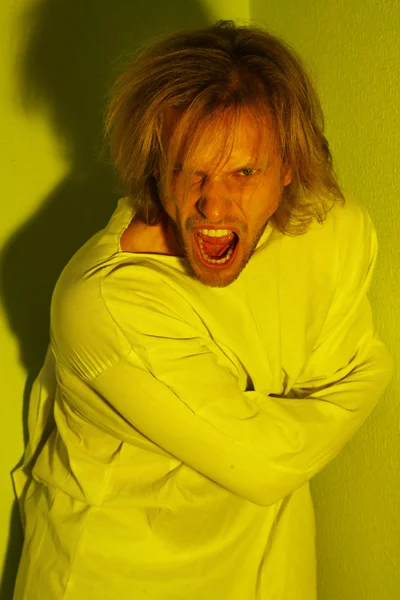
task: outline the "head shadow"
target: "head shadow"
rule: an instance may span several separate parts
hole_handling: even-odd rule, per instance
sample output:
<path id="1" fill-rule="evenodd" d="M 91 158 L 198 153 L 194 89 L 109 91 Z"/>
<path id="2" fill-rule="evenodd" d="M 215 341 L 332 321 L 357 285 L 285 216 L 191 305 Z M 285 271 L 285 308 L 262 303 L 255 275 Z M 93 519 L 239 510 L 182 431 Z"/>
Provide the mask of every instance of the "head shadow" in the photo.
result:
<path id="1" fill-rule="evenodd" d="M 20 33 L 17 72 L 18 87 L 15 91 L 15 100 L 27 114 L 38 114 L 48 121 L 57 141 L 60 153 L 68 166 L 68 173 L 44 199 L 39 210 L 11 235 L 0 254 L 0 283 L 2 300 L 11 330 L 18 340 L 20 351 L 20 360 L 27 373 L 23 404 L 23 417 L 25 441 L 27 437 L 27 406 L 32 383 L 42 365 L 49 339 L 49 310 L 53 288 L 64 266 L 78 248 L 107 223 L 119 197 L 118 183 L 111 166 L 101 157 L 103 118 L 108 91 L 118 73 L 119 66 L 140 46 L 158 35 L 188 28 L 206 27 L 212 23 L 197 0 L 161 2 L 115 0 L 111 3 L 101 0 L 95 3 L 78 0 L 40 0 L 20 15 Z M 11 599 L 22 540 L 18 511 L 15 504 L 11 518 L 9 543 L 0 592 L 0 600 Z"/>

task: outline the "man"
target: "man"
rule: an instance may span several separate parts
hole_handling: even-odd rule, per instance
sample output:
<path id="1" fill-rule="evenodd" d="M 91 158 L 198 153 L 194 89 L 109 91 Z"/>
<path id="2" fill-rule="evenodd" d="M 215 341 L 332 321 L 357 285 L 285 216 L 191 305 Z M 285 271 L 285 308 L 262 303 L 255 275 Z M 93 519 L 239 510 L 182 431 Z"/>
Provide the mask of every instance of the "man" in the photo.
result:
<path id="1" fill-rule="evenodd" d="M 15 590 L 15 600 L 113 600 L 117 598 L 157 600 L 312 600 L 316 598 L 314 519 L 308 481 L 335 457 L 369 415 L 393 375 L 393 360 L 375 330 L 367 295 L 377 254 L 376 232 L 365 207 L 349 196 L 344 197 L 335 179 L 319 102 L 298 57 L 282 42 L 262 30 L 221 22 L 211 28 L 169 35 L 146 47 L 124 71 L 114 88 L 105 123 L 113 159 L 126 191 L 109 223 L 72 258 L 57 283 L 51 307 L 51 341 L 45 364 L 32 390 L 29 420 L 30 437 L 23 467 L 13 474 L 25 529 L 25 542 Z"/>

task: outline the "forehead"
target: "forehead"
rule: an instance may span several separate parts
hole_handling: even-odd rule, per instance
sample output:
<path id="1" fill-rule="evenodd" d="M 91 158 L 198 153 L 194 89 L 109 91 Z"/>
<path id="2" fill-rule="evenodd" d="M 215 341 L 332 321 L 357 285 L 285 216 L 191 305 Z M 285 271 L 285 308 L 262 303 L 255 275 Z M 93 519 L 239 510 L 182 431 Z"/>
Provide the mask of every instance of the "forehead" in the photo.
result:
<path id="1" fill-rule="evenodd" d="M 189 127 L 184 131 L 182 114 L 171 108 L 166 115 L 164 133 L 168 154 L 173 154 L 181 162 L 185 161 L 197 168 L 208 163 L 212 164 L 217 157 L 223 156 L 228 159 L 228 164 L 239 163 L 244 164 L 253 160 L 265 160 L 277 146 L 277 140 L 276 129 L 272 115 L 266 110 L 262 112 L 244 108 L 236 116 L 231 113 L 220 113 L 198 122 L 195 130 Z M 225 156 L 229 151 L 229 157 Z"/>

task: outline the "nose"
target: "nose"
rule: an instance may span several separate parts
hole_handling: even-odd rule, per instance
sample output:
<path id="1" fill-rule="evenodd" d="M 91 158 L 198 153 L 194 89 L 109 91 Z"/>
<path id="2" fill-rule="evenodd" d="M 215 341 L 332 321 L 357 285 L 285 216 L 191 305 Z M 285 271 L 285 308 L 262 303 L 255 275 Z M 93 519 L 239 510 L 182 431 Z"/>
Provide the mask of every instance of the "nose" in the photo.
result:
<path id="1" fill-rule="evenodd" d="M 223 221 L 226 216 L 230 214 L 232 207 L 232 196 L 226 186 L 223 182 L 209 179 L 201 186 L 201 195 L 197 202 L 197 207 L 200 212 L 207 220 L 210 223 Z"/>

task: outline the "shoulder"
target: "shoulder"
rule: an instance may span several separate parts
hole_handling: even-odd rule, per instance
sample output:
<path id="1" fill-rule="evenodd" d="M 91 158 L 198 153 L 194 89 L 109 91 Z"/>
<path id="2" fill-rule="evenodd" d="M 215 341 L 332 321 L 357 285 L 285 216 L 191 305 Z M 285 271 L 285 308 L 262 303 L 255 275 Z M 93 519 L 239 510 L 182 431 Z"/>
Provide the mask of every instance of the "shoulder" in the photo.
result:
<path id="1" fill-rule="evenodd" d="M 375 227 L 367 208 L 361 201 L 351 194 L 345 193 L 345 205 L 336 204 L 329 214 L 320 232 L 321 244 L 324 237 L 327 241 L 325 248 L 327 261 L 335 261 L 337 270 L 337 284 L 352 280 L 361 284 L 367 277 L 375 263 L 378 247 L 378 242 Z"/>
<path id="2" fill-rule="evenodd" d="M 335 202 L 327 214 L 323 222 L 319 223 L 314 221 L 307 232 L 298 236 L 288 236 L 284 243 L 290 246 L 311 254 L 323 255 L 332 265 L 336 260 L 340 263 L 363 251 L 368 247 L 375 248 L 377 242 L 375 228 L 370 215 L 365 205 L 353 195 L 345 192 L 345 203 Z"/>
<path id="3" fill-rule="evenodd" d="M 345 206 L 338 206 L 333 209 L 327 219 L 327 232 L 330 232 L 334 246 L 334 250 L 337 254 L 339 263 L 344 270 L 355 269 L 364 271 L 368 269 L 371 261 L 373 261 L 378 249 L 378 243 L 376 231 L 374 224 L 367 208 L 363 203 L 351 194 L 345 193 Z"/>
<path id="4" fill-rule="evenodd" d="M 367 208 L 361 201 L 351 194 L 345 192 L 345 202 L 343 205 L 336 203 L 333 208 L 328 214 L 327 219 L 327 227 L 331 226 L 335 231 L 340 232 L 344 235 L 357 234 L 362 233 L 371 228 L 372 222 L 370 215 Z"/>
<path id="5" fill-rule="evenodd" d="M 165 281 L 149 265 L 148 257 L 120 253 L 114 256 L 102 258 L 86 256 L 74 258 L 64 270 L 56 286 L 51 303 L 51 341 L 57 361 L 86 380 L 91 380 L 139 347 L 147 343 L 152 336 L 172 336 L 177 330 L 183 337 L 194 334 L 192 330 L 188 333 L 188 322 L 193 320 L 193 309 L 174 288 L 171 282 Z"/>
<path id="6" fill-rule="evenodd" d="M 367 289 L 370 284 L 376 262 L 378 247 L 377 233 L 368 210 L 364 204 L 351 194 L 345 193 L 345 204 L 336 204 L 328 214 L 326 219 L 319 229 L 314 231 L 314 237 L 310 243 L 311 251 L 308 257 L 313 265 L 319 265 L 315 270 L 319 280 L 324 282 L 331 298 L 350 298 L 355 296 L 360 289 Z"/>
<path id="7" fill-rule="evenodd" d="M 282 281 L 281 285 L 286 291 L 287 297 L 297 297 L 296 306 L 303 305 L 304 311 L 308 313 L 310 323 L 320 309 L 327 310 L 339 288 L 343 288 L 347 282 L 362 282 L 367 276 L 376 254 L 377 246 L 376 233 L 371 219 L 365 206 L 353 196 L 345 193 L 345 204 L 336 203 L 328 213 L 323 223 L 314 223 L 306 233 L 296 236 L 282 235 L 279 239 L 279 256 Z"/>
<path id="8" fill-rule="evenodd" d="M 85 379 L 92 379 L 129 352 L 130 348 L 122 333 L 116 324 L 102 296 L 102 281 L 122 262 L 115 256 L 102 256 L 90 248 L 77 253 L 64 269 L 57 283 L 52 296 L 50 315 L 50 326 L 51 342 L 57 362 L 73 370 Z"/>

